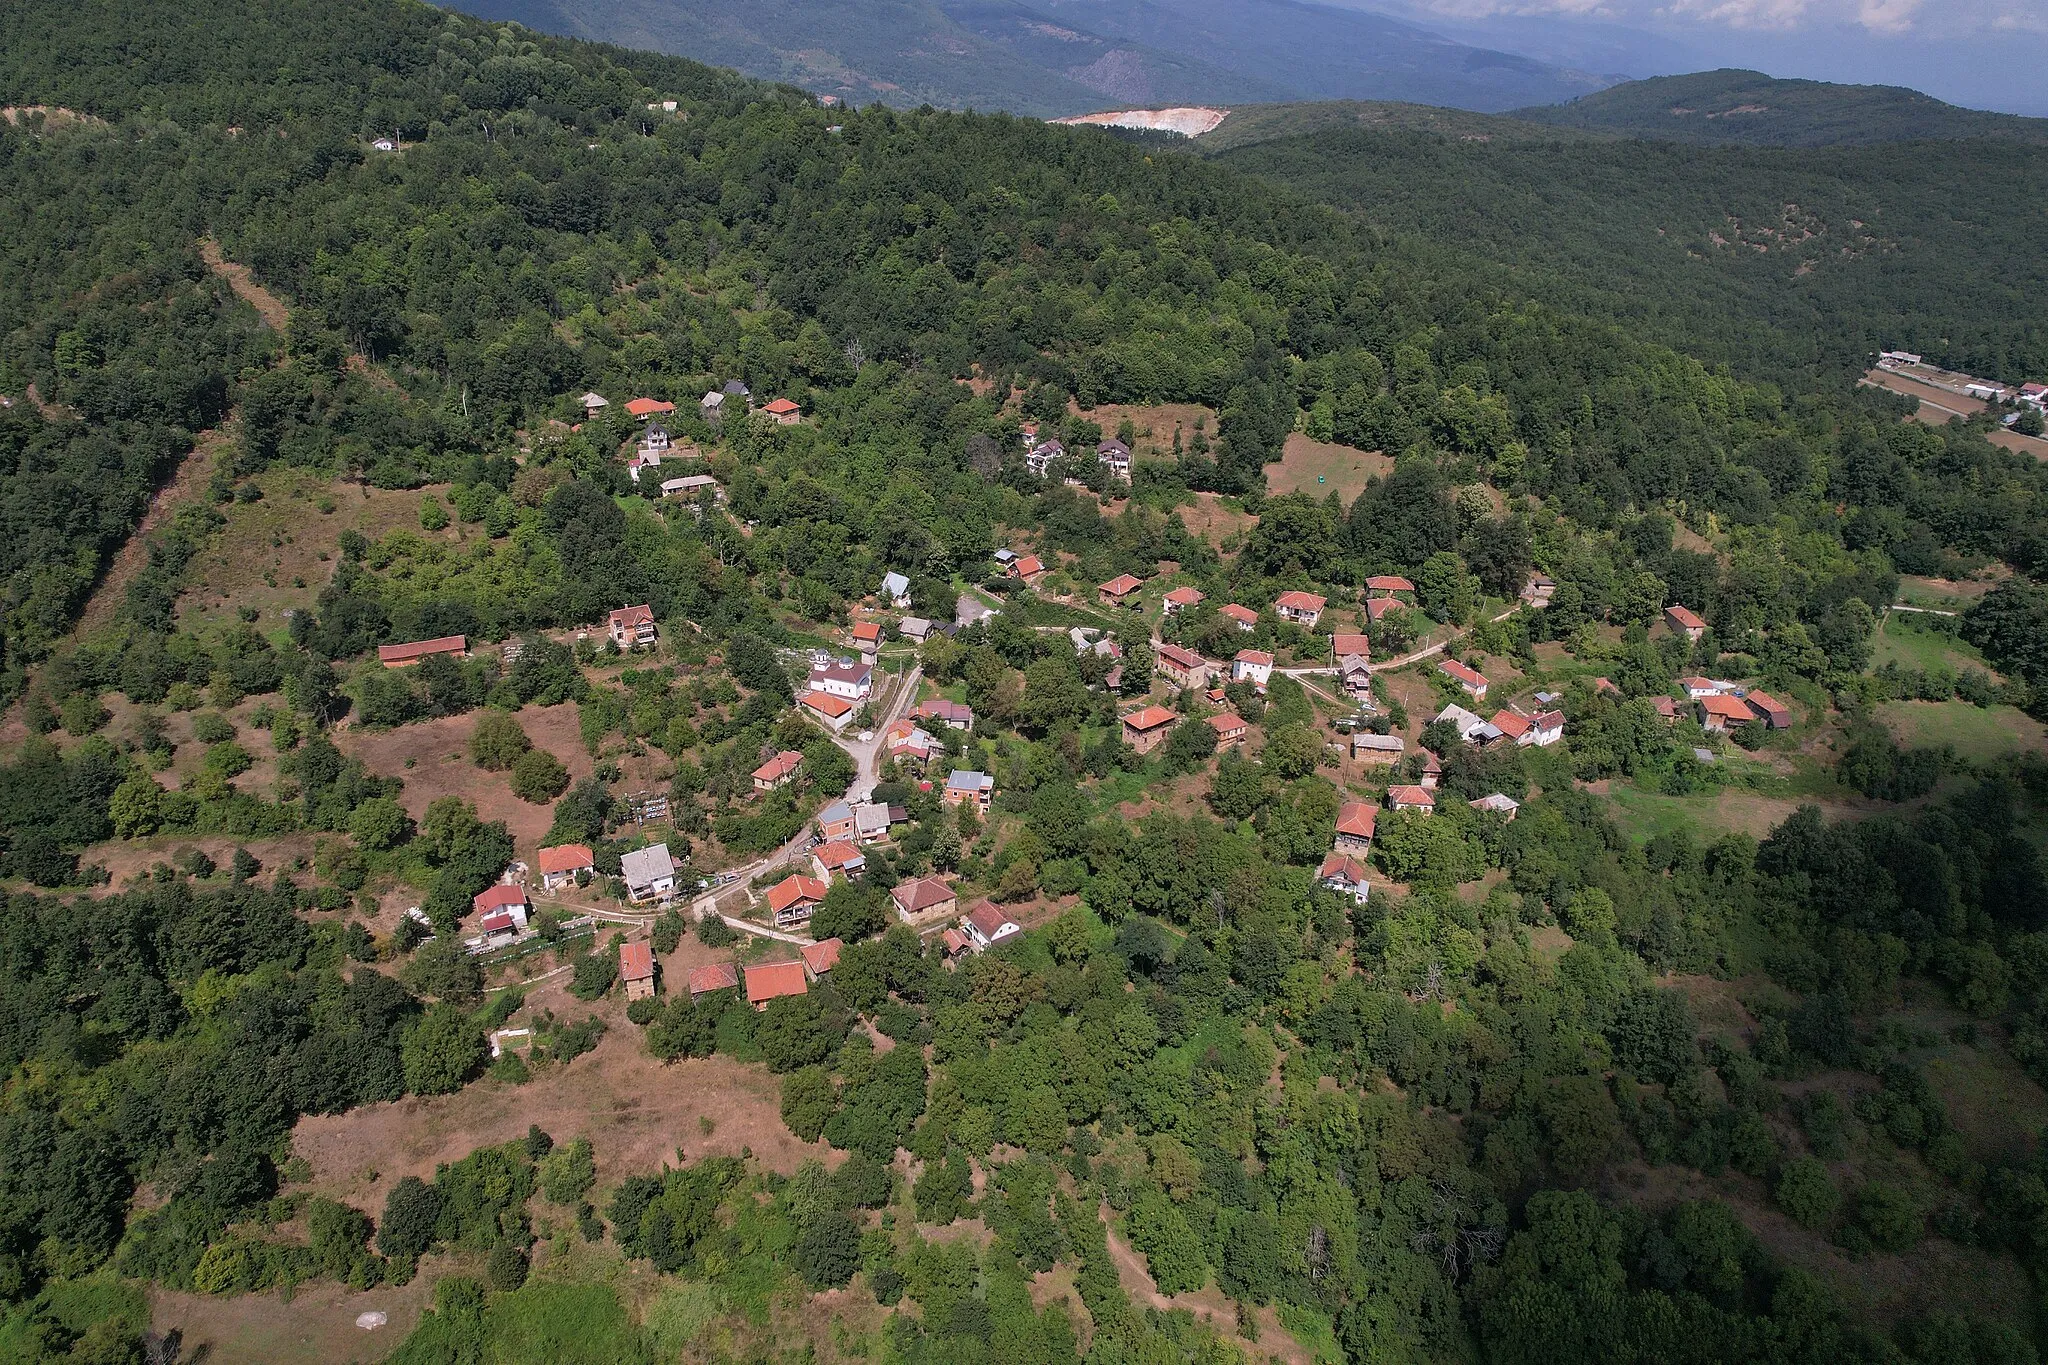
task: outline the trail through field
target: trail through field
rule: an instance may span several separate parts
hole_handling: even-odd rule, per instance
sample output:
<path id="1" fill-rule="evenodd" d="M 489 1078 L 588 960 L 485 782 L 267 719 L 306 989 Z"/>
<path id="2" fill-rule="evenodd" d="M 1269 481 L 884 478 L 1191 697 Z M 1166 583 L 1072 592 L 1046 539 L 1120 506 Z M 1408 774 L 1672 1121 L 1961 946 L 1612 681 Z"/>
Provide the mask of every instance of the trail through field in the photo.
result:
<path id="1" fill-rule="evenodd" d="M 268 289 L 256 282 L 248 266 L 226 259 L 218 242 L 211 238 L 201 238 L 197 247 L 208 268 L 222 278 L 241 299 L 252 307 L 272 330 L 282 335 L 288 326 L 290 315 L 287 305 Z"/>
<path id="2" fill-rule="evenodd" d="M 1240 1347 L 1251 1360 L 1269 1359 L 1293 1365 L 1314 1365 L 1312 1355 L 1278 1324 L 1277 1316 L 1269 1309 L 1259 1309 L 1259 1342 L 1255 1346 L 1238 1335 L 1233 1305 L 1215 1285 L 1206 1285 L 1194 1293 L 1169 1296 L 1158 1290 L 1144 1259 L 1120 1238 L 1106 1206 L 1099 1206 L 1099 1216 L 1104 1224 L 1108 1250 L 1123 1288 L 1138 1306 L 1163 1311 L 1178 1309 L 1189 1311 Z"/>
<path id="3" fill-rule="evenodd" d="M 72 634 L 79 639 L 110 623 L 125 597 L 127 586 L 148 561 L 150 537 L 168 524 L 180 506 L 200 496 L 211 475 L 214 454 L 232 439 L 226 425 L 201 433 L 170 479 L 154 495 L 141 521 L 116 553 L 81 614 Z"/>

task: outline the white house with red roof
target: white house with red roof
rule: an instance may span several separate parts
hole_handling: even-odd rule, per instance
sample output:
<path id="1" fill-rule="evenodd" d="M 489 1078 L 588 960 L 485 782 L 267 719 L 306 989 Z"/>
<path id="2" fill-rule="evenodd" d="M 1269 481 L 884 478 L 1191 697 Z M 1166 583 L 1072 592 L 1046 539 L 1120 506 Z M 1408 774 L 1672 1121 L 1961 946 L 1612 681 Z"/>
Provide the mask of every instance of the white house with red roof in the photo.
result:
<path id="1" fill-rule="evenodd" d="M 1182 687 L 1201 687 L 1207 684 L 1213 666 L 1198 653 L 1170 642 L 1161 642 L 1155 649 L 1155 660 L 1158 671 L 1171 681 Z"/>
<path id="2" fill-rule="evenodd" d="M 984 899 L 977 902 L 968 912 L 963 922 L 963 926 L 979 951 L 984 951 L 1013 939 L 1022 933 L 1022 927 L 1008 917 L 1006 913 L 989 900 Z"/>
<path id="3" fill-rule="evenodd" d="M 811 718 L 825 725 L 836 733 L 842 731 L 850 721 L 855 710 L 854 704 L 844 698 L 819 691 L 808 691 L 798 696 L 797 702 Z"/>
<path id="4" fill-rule="evenodd" d="M 579 843 L 541 848 L 537 856 L 537 869 L 540 873 L 542 889 L 549 890 L 574 882 L 579 875 L 594 872 L 594 855 L 588 846 Z"/>
<path id="5" fill-rule="evenodd" d="M 796 872 L 768 889 L 766 899 L 777 926 L 785 926 L 808 921 L 828 893 L 828 885 L 819 879 Z"/>
<path id="6" fill-rule="evenodd" d="M 486 933 L 515 932 L 526 927 L 529 915 L 529 902 L 526 890 L 521 886 L 510 884 L 497 884 L 473 897 L 473 912 L 481 916 L 479 927 Z"/>
<path id="7" fill-rule="evenodd" d="M 1331 852 L 1323 861 L 1317 875 L 1320 884 L 1363 905 L 1369 900 L 1369 890 L 1366 867 L 1358 859 L 1341 852 Z"/>
<path id="8" fill-rule="evenodd" d="M 1389 808 L 1395 811 L 1409 811 L 1432 815 L 1436 807 L 1435 793 L 1429 787 L 1408 785 L 1396 785 L 1389 788 L 1386 795 Z"/>
<path id="9" fill-rule="evenodd" d="M 1220 614 L 1234 621 L 1241 632 L 1250 633 L 1255 629 L 1258 623 L 1258 613 L 1247 607 L 1231 602 L 1220 609 Z"/>
<path id="10" fill-rule="evenodd" d="M 1299 590 L 1283 592 L 1276 600 L 1274 606 L 1276 613 L 1281 619 L 1293 622 L 1307 628 L 1314 628 L 1327 604 L 1325 597 Z"/>
<path id="11" fill-rule="evenodd" d="M 871 663 L 841 663 L 836 661 L 829 664 L 815 666 L 809 675 L 808 690 L 839 698 L 856 704 L 865 700 L 872 693 L 873 667 Z"/>
<path id="12" fill-rule="evenodd" d="M 802 753 L 792 750 L 785 750 L 778 753 L 751 773 L 754 789 L 759 792 L 768 792 L 786 785 L 794 779 L 800 770 L 804 761 Z"/>
<path id="13" fill-rule="evenodd" d="M 1682 605 L 1667 606 L 1664 612 L 1665 621 L 1675 633 L 1683 634 L 1689 642 L 1696 643 L 1703 637 L 1707 625 L 1698 615 Z"/>
<path id="14" fill-rule="evenodd" d="M 649 605 L 644 604 L 613 611 L 608 616 L 608 632 L 611 640 L 622 649 L 647 647 L 655 643 L 657 636 L 655 617 Z"/>
<path id="15" fill-rule="evenodd" d="M 1232 668 L 1232 678 L 1234 682 L 1250 682 L 1262 692 L 1267 688 L 1274 665 L 1273 655 L 1264 651 L 1247 649 L 1239 652 L 1234 658 Z"/>
<path id="16" fill-rule="evenodd" d="M 1333 847 L 1337 853 L 1356 855 L 1362 857 L 1368 854 L 1376 829 L 1376 809 L 1365 801 L 1350 801 L 1342 804 L 1338 816 Z"/>
<path id="17" fill-rule="evenodd" d="M 1183 586 L 1171 590 L 1165 594 L 1162 600 L 1162 611 L 1164 616 L 1170 617 L 1182 610 L 1190 609 L 1200 604 L 1204 599 L 1204 594 L 1190 586 Z"/>
<path id="18" fill-rule="evenodd" d="M 1452 678 L 1464 692 L 1476 700 L 1483 700 L 1490 685 L 1485 676 L 1456 660 L 1447 659 L 1439 664 L 1438 671 Z"/>

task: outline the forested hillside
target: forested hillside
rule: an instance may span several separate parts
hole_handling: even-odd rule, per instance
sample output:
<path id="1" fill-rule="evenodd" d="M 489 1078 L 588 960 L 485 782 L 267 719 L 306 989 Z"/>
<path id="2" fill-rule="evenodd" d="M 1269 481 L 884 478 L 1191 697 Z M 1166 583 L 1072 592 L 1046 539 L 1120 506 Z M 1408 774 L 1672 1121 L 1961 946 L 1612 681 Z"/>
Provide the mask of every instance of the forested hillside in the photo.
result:
<path id="1" fill-rule="evenodd" d="M 1928 429 L 1843 377 L 1832 339 L 1761 340 L 1743 278 L 1650 308 L 1509 253 L 1475 269 L 1426 221 L 1374 221 L 1201 158 L 1005 117 L 838 108 L 706 66 L 545 37 L 400 0 L 33 0 L 0 10 L 1 170 L 9 564 L 0 915 L 0 1346 L 32 1362 L 169 1359 L 146 1323 L 201 1323 L 255 1360 L 373 1305 L 408 1315 L 393 1360 L 1255 1361 L 2034 1361 L 2048 1174 L 2025 1115 L 2048 1110 L 2042 761 L 1898 742 L 1886 706 L 2025 720 L 2048 696 L 2048 472 L 1966 424 Z M 807 972 L 772 925 L 631 903 L 626 858 L 662 847 L 757 916 L 844 796 L 882 810 L 862 874 L 819 887 Z M 837 734 L 792 700 L 797 680 L 862 637 L 925 706 L 931 767 L 853 736 L 892 719 L 877 694 Z M 1558 745 L 1469 747 L 1438 707 L 1467 699 L 1441 660 L 1570 715 Z M 1875 657 L 1903 574 L 1998 579 L 1910 668 Z M 170 468 L 205 429 L 204 468 L 105 617 L 75 632 L 80 604 Z M 1361 711 L 1328 695 L 1338 616 L 1368 635 L 1377 736 L 1411 744 L 1395 769 L 1333 753 Z M 1790 698 L 1801 729 L 1710 734 L 1678 702 L 1703 673 Z M 1441 812 L 1380 811 L 1369 896 L 1328 870 L 1342 812 L 1437 779 Z M 914 929 L 890 893 L 925 878 L 1022 926 L 977 945 Z M 506 956 L 466 947 L 544 849 L 581 858 Z M 685 498 L 646 478 L 627 395 L 669 399 L 672 461 L 710 479 Z M 1303 439 L 1375 462 L 1357 489 L 1273 493 Z M 1154 669 L 1168 645 L 1279 671 L 1170 692 Z M 281 297 L 289 321 L 272 332 L 208 263 L 215 250 Z M 605 644 L 607 612 L 644 603 L 653 647 Z M 1143 450 L 1125 487 L 1091 451 L 1121 425 Z M 1158 695 L 1171 737 L 1140 749 L 1126 708 Z M 1987 345 L 2022 351 L 1987 285 L 1974 312 Z M 459 636 L 463 646 L 388 668 L 376 647 Z M 1418 178 L 1459 173 L 1451 148 L 1415 141 Z M 1025 425 L 1071 452 L 1033 474 Z M 767 964 L 795 983 L 771 1001 L 740 971 Z M 1280 619 L 1281 593 L 1330 609 L 1318 625 Z M 1009 546 L 1044 557 L 1034 580 L 990 560 Z M 939 794 L 961 773 L 994 787 L 986 803 Z"/>

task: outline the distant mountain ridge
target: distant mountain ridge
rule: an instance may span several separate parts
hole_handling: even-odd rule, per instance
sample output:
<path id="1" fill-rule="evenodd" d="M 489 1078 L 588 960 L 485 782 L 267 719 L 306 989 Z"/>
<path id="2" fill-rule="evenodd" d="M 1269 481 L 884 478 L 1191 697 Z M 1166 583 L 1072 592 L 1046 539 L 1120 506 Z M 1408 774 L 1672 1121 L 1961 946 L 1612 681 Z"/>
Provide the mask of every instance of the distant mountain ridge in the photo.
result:
<path id="1" fill-rule="evenodd" d="M 1455 41 L 1417 25 L 1373 13 L 1288 0 L 763 0 L 460 0 L 460 7 L 486 18 L 514 20 L 537 30 L 661 50 L 853 101 L 1003 110 L 1041 118 L 1091 112 L 1113 103 L 1262 103 L 1335 98 L 1393 99 L 1493 111 L 1587 94 L 1621 78 L 1583 73 Z"/>
<path id="2" fill-rule="evenodd" d="M 1909 88 L 1782 79 L 1738 68 L 1634 81 L 1582 96 L 1564 104 L 1512 110 L 1514 118 L 1570 129 L 1702 144 L 1797 147 L 1849 146 L 1908 141 L 1985 137 L 2048 144 L 2048 120 L 1959 108 Z"/>

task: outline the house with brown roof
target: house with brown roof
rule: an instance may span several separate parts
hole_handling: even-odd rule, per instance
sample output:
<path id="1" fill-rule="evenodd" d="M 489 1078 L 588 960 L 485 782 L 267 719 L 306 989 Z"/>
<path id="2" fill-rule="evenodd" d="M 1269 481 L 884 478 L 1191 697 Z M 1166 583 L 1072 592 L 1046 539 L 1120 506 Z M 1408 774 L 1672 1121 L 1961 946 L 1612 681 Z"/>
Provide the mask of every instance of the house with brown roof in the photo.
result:
<path id="1" fill-rule="evenodd" d="M 1425 749 L 1420 751 L 1423 759 L 1423 764 L 1420 776 L 1420 786 L 1426 789 L 1433 790 L 1438 787 L 1441 781 L 1443 769 L 1440 758 L 1434 753 Z"/>
<path id="2" fill-rule="evenodd" d="M 1234 682 L 1250 682 L 1261 692 L 1266 691 L 1274 665 L 1273 655 L 1264 651 L 1248 649 L 1240 651 L 1233 659 L 1232 678 Z"/>
<path id="3" fill-rule="evenodd" d="M 1393 611 L 1401 609 L 1405 605 L 1396 598 L 1389 596 L 1381 596 L 1368 599 L 1365 605 L 1368 621 L 1376 624 Z"/>
<path id="4" fill-rule="evenodd" d="M 1021 926 L 1010 919 L 1004 911 L 988 900 L 982 899 L 970 909 L 963 922 L 963 926 L 979 951 L 985 951 L 1022 934 Z"/>
<path id="5" fill-rule="evenodd" d="M 1327 603 L 1325 597 L 1299 590 L 1283 592 L 1276 600 L 1274 606 L 1276 613 L 1280 618 L 1308 628 L 1313 628 L 1317 623 Z"/>
<path id="6" fill-rule="evenodd" d="M 1162 611 L 1164 616 L 1171 617 L 1181 610 L 1190 609 L 1200 604 L 1204 600 L 1204 594 L 1190 586 L 1183 586 L 1171 590 L 1165 594 L 1162 600 Z"/>
<path id="7" fill-rule="evenodd" d="M 1683 634 L 1690 643 L 1698 643 L 1705 633 L 1706 625 L 1698 615 L 1682 605 L 1671 605 L 1664 610 L 1665 621 L 1674 633 Z"/>
<path id="8" fill-rule="evenodd" d="M 1346 656 L 1355 655 L 1370 660 L 1371 654 L 1371 642 L 1369 636 L 1362 633 L 1348 632 L 1336 632 L 1331 638 L 1332 651 L 1331 655 L 1333 662 L 1340 663 Z"/>
<path id="9" fill-rule="evenodd" d="M 1154 704 L 1124 715 L 1121 719 L 1124 740 L 1139 754 L 1148 753 L 1165 742 L 1179 717 L 1175 712 L 1165 707 Z"/>
<path id="10" fill-rule="evenodd" d="M 840 876 L 850 881 L 859 879 L 866 872 L 865 855 L 851 840 L 838 839 L 821 842 L 812 851 L 812 864 L 819 878 L 829 882 L 832 877 Z"/>
<path id="11" fill-rule="evenodd" d="M 941 952 L 948 962 L 955 962 L 969 952 L 973 951 L 973 940 L 964 930 L 957 927 L 949 927 L 943 931 L 939 937 Z"/>
<path id="12" fill-rule="evenodd" d="M 872 693 L 874 665 L 870 662 L 846 663 L 833 662 L 813 666 L 809 676 L 808 689 L 858 704 Z"/>
<path id="13" fill-rule="evenodd" d="M 844 945 L 840 938 L 833 937 L 814 943 L 800 946 L 799 952 L 807 976 L 811 982 L 820 981 L 836 967 Z"/>
<path id="14" fill-rule="evenodd" d="M 798 424 L 801 420 L 801 411 L 799 405 L 785 397 L 778 397 L 763 405 L 759 410 L 760 414 L 769 418 L 778 425 L 789 426 Z"/>
<path id="15" fill-rule="evenodd" d="M 1220 609 L 1220 614 L 1234 621 L 1241 632 L 1250 633 L 1255 629 L 1258 623 L 1258 613 L 1247 607 L 1231 602 Z"/>
<path id="16" fill-rule="evenodd" d="M 1098 586 L 1098 592 L 1101 603 L 1107 606 L 1125 607 L 1138 605 L 1135 600 L 1136 595 L 1143 586 L 1143 580 L 1129 574 L 1122 574 Z"/>
<path id="17" fill-rule="evenodd" d="M 746 967 L 745 974 L 747 1000 L 757 1012 L 764 1011 L 773 1000 L 806 994 L 808 989 L 807 975 L 803 961 L 795 960 Z"/>
<path id="18" fill-rule="evenodd" d="M 823 881 L 798 873 L 790 875 L 767 891 L 766 898 L 777 925 L 784 926 L 808 921 L 828 893 L 828 888 Z"/>
<path id="19" fill-rule="evenodd" d="M 1334 847 L 1337 852 L 1363 857 L 1369 854 L 1376 827 L 1376 809 L 1365 801 L 1348 801 L 1341 805 L 1337 820 Z"/>
<path id="20" fill-rule="evenodd" d="M 1389 788 L 1386 794 L 1389 807 L 1395 811 L 1411 811 L 1433 815 L 1436 805 L 1435 794 L 1429 787 L 1420 786 L 1396 785 Z"/>
<path id="21" fill-rule="evenodd" d="M 613 643 L 622 649 L 644 648 L 655 644 L 657 636 L 656 622 L 650 606 L 644 604 L 613 611 L 608 616 L 608 634 Z"/>
<path id="22" fill-rule="evenodd" d="M 1009 575 L 1023 582 L 1028 586 L 1034 586 L 1048 571 L 1046 566 L 1038 556 L 1027 554 L 1016 559 L 1009 567 Z"/>
<path id="23" fill-rule="evenodd" d="M 630 941 L 621 945 L 619 963 L 620 975 L 625 987 L 626 1000 L 631 1001 L 652 997 L 656 990 L 656 963 L 651 943 L 644 941 Z"/>
<path id="24" fill-rule="evenodd" d="M 957 912 L 957 898 L 954 889 L 944 881 L 931 877 L 908 880 L 891 889 L 890 895 L 900 919 L 907 923 L 934 918 L 946 918 Z"/>
<path id="25" fill-rule="evenodd" d="M 594 855 L 588 846 L 579 843 L 541 848 L 537 856 L 537 865 L 543 890 L 550 890 L 575 881 L 578 875 L 594 872 Z"/>
<path id="26" fill-rule="evenodd" d="M 1668 723 L 1674 722 L 1679 718 L 1680 712 L 1678 705 L 1671 697 L 1659 695 L 1651 699 L 1653 706 L 1660 717 Z"/>
<path id="27" fill-rule="evenodd" d="M 410 666 L 431 655 L 465 656 L 467 652 L 466 635 L 453 635 L 433 639 L 378 647 L 379 660 L 387 669 Z"/>
<path id="28" fill-rule="evenodd" d="M 1320 884 L 1363 905 L 1369 899 L 1369 888 L 1366 868 L 1362 862 L 1343 852 L 1331 852 L 1319 867 L 1317 876 Z"/>
<path id="29" fill-rule="evenodd" d="M 1770 729 L 1788 729 L 1792 723 L 1791 712 L 1786 705 L 1759 691 L 1751 689 L 1744 695 L 1743 700 L 1759 719 L 1763 720 Z"/>
<path id="30" fill-rule="evenodd" d="M 1182 687 L 1205 687 L 1211 675 L 1212 665 L 1196 652 L 1170 642 L 1161 642 L 1154 651 L 1158 671 L 1171 681 Z"/>
<path id="31" fill-rule="evenodd" d="M 1753 720 L 1755 715 L 1743 699 L 1726 693 L 1716 693 L 1696 699 L 1696 705 L 1701 725 L 1709 733 L 1722 733 Z"/>
<path id="32" fill-rule="evenodd" d="M 721 990 L 736 989 L 740 983 L 737 968 L 732 963 L 717 963 L 691 969 L 687 975 L 687 989 L 693 1002 L 705 995 Z"/>
<path id="33" fill-rule="evenodd" d="M 1378 575 L 1367 578 L 1365 585 L 1369 593 L 1377 595 L 1387 595 L 1397 593 L 1415 593 L 1414 583 L 1404 577 L 1396 575 Z"/>
<path id="34" fill-rule="evenodd" d="M 801 752 L 790 750 L 785 750 L 778 753 L 751 773 L 754 789 L 758 792 L 768 792 L 786 785 L 793 780 L 801 769 L 804 759 Z"/>
<path id="35" fill-rule="evenodd" d="M 826 725 L 836 733 L 843 730 L 850 721 L 855 709 L 853 703 L 844 698 L 813 690 L 799 695 L 796 701 L 812 718 Z"/>
<path id="36" fill-rule="evenodd" d="M 1239 716 L 1234 713 L 1225 713 L 1208 717 L 1206 722 L 1216 730 L 1219 748 L 1241 743 L 1248 735 L 1248 724 Z"/>
<path id="37" fill-rule="evenodd" d="M 956 730 L 970 730 L 974 723 L 974 713 L 971 707 L 965 703 L 938 697 L 929 699 L 920 704 L 912 714 L 920 719 L 940 722 Z"/>
<path id="38" fill-rule="evenodd" d="M 646 397 L 639 397 L 628 401 L 625 406 L 627 413 L 639 421 L 646 421 L 656 416 L 672 414 L 675 410 L 675 403 Z"/>
<path id="39" fill-rule="evenodd" d="M 1489 686 L 1488 680 L 1481 674 L 1456 660 L 1446 659 L 1439 664 L 1438 671 L 1452 678 L 1464 692 L 1476 700 L 1483 700 Z"/>

